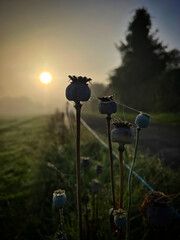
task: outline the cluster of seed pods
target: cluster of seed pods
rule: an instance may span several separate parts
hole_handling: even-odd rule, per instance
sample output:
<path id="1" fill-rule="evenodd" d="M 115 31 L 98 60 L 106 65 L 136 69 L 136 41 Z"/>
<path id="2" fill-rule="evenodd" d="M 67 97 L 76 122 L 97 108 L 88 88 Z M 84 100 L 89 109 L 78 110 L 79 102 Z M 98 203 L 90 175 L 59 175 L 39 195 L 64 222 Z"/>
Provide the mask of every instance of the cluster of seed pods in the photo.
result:
<path id="1" fill-rule="evenodd" d="M 110 129 L 111 114 L 118 112 L 117 111 L 117 105 L 115 101 L 113 101 L 113 96 L 109 96 L 105 97 L 99 98 L 100 102 L 99 107 L 99 112 L 102 114 L 106 114 L 108 134 L 109 151 L 110 159 L 110 164 L 111 168 L 110 169 L 111 179 L 112 199 L 113 207 L 110 211 L 110 216 L 111 228 L 114 229 L 113 223 L 114 224 L 119 228 L 123 228 L 126 224 L 126 214 L 119 214 L 123 212 L 126 212 L 122 209 L 123 207 L 123 199 L 122 201 L 123 195 L 123 161 L 122 156 L 124 149 L 124 144 L 129 143 L 131 143 L 133 139 L 133 135 L 130 129 L 130 125 L 123 123 L 125 122 L 118 121 L 114 123 L 114 127 L 115 127 L 111 132 Z M 111 141 L 119 143 L 119 147 L 118 148 L 119 152 L 120 168 L 120 194 L 119 205 L 120 209 L 116 210 L 115 200 L 114 181 L 113 160 Z M 113 219 L 114 223 L 112 221 Z"/>
<path id="2" fill-rule="evenodd" d="M 131 183 L 132 175 L 134 167 L 135 160 L 138 143 L 136 144 L 136 148 L 134 160 L 130 171 L 129 180 L 129 196 L 128 213 L 127 217 L 123 208 L 123 159 L 124 145 L 132 143 L 134 139 L 134 135 L 131 129 L 133 125 L 129 123 L 118 120 L 113 123 L 114 128 L 111 132 L 111 137 L 110 134 L 110 128 L 111 114 L 116 113 L 117 109 L 117 106 L 113 99 L 114 98 L 111 96 L 100 98 L 99 112 L 107 115 L 106 120 L 107 118 L 108 132 L 108 137 L 110 157 L 111 174 L 111 178 L 112 194 L 113 209 L 110 214 L 115 216 L 114 218 L 114 222 L 119 228 L 123 228 L 127 223 L 127 239 L 129 239 L 129 235 L 130 229 L 129 224 L 131 201 Z M 119 149 L 120 172 L 120 184 L 119 190 L 120 188 L 119 206 L 119 210 L 116 210 L 115 201 L 114 184 L 113 163 L 112 150 L 111 141 L 119 144 L 118 151 Z M 141 113 L 136 117 L 135 122 L 137 126 L 137 133 L 136 137 L 139 138 L 139 132 L 141 128 L 145 128 L 149 126 L 150 122 L 150 118 L 147 114 Z"/>
<path id="3" fill-rule="evenodd" d="M 111 120 L 111 114 L 116 113 L 117 111 L 117 105 L 112 96 L 106 96 L 100 98 L 99 108 L 99 112 L 106 115 L 109 150 L 110 168 L 111 189 L 112 195 L 112 207 L 110 215 L 114 217 L 114 222 L 118 228 L 122 228 L 126 226 L 127 231 L 126 234 L 126 239 L 129 240 L 130 238 L 130 213 L 132 197 L 131 196 L 131 190 L 132 178 L 138 145 L 139 137 L 139 133 L 142 128 L 147 128 L 150 123 L 150 116 L 144 113 L 140 113 L 135 119 L 136 129 L 136 142 L 134 156 L 129 174 L 128 185 L 129 198 L 128 205 L 128 211 L 123 210 L 123 158 L 124 146 L 133 142 L 134 138 L 134 135 L 132 131 L 132 124 L 125 122 L 119 120 L 113 123 L 114 128 L 111 132 L 110 124 Z M 69 101 L 73 101 L 75 104 L 74 106 L 76 110 L 76 163 L 77 185 L 77 196 L 78 214 L 79 232 L 79 236 L 80 240 L 84 239 L 83 238 L 82 231 L 82 210 L 81 203 L 80 164 L 80 119 L 81 109 L 82 105 L 81 102 L 89 100 L 91 93 L 88 83 L 92 79 L 85 77 L 69 76 L 70 80 L 70 83 L 66 89 L 66 97 Z M 120 146 L 118 146 L 120 166 L 120 192 L 119 205 L 120 207 L 117 211 L 115 202 L 114 181 L 113 163 L 112 146 L 111 142 L 116 142 Z M 94 180 L 92 185 L 93 191 L 97 191 L 99 187 L 99 182 L 96 180 Z M 84 168 L 88 167 L 88 159 L 83 159 L 82 163 L 81 163 Z M 101 166 L 97 166 L 96 171 L 98 176 L 102 170 Z M 152 219 L 148 216 L 150 216 L 152 211 L 147 210 L 146 218 Z"/>

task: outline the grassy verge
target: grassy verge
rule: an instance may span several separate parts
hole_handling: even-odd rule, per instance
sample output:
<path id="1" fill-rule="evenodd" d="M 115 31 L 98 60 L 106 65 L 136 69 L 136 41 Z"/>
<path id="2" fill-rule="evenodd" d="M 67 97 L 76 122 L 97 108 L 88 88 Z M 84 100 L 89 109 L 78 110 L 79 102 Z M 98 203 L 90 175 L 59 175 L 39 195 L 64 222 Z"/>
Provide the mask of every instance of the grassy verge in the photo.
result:
<path id="1" fill-rule="evenodd" d="M 0 162 L 1 166 L 0 173 L 0 219 L 1 227 L 0 232 L 2 239 L 22 240 L 45 239 L 53 239 L 53 236 L 59 225 L 58 212 L 52 205 L 52 195 L 53 191 L 59 188 L 66 190 L 67 199 L 67 203 L 64 209 L 65 225 L 65 230 L 69 239 L 77 240 L 77 227 L 76 194 L 76 184 L 75 137 L 75 126 L 72 119 L 69 129 L 64 125 L 60 123 L 60 119 L 55 116 L 49 121 L 50 117 L 40 116 L 35 118 L 31 117 L 24 119 L 19 118 L 9 122 L 3 118 L 4 124 L 1 125 L 1 129 L 6 129 L 1 133 L 0 140 Z M 88 225 L 89 231 L 89 239 L 116 239 L 109 227 L 109 210 L 111 207 L 111 196 L 109 170 L 109 157 L 108 150 L 104 149 L 83 126 L 81 129 L 81 155 L 90 157 L 90 166 L 86 173 L 81 168 L 82 180 L 82 196 L 87 195 L 88 199 L 83 197 L 83 225 L 86 229 L 85 207 L 86 203 L 90 209 Z M 178 173 L 162 165 L 160 159 L 155 156 L 151 158 L 144 154 L 138 153 L 135 171 L 142 177 L 156 190 L 165 192 L 167 194 L 177 195 L 180 187 L 178 179 Z M 139 211 L 139 207 L 143 201 L 145 193 L 148 191 L 134 176 L 133 181 L 133 200 L 132 209 L 131 230 L 135 240 L 141 240 L 146 232 L 144 228 L 142 216 Z M 92 187 L 92 180 L 97 177 L 95 169 L 98 164 L 103 165 L 103 172 L 98 178 L 100 182 L 100 186 L 98 194 L 93 192 Z M 116 188 L 116 198 L 118 201 L 119 189 L 119 163 L 118 159 L 114 159 L 115 178 Z M 124 187 L 124 209 L 127 209 L 127 180 L 129 171 L 125 168 Z M 125 162 L 130 165 L 133 157 L 133 147 L 127 147 L 127 151 L 124 157 Z M 177 196 L 173 201 L 173 205 L 178 211 L 180 206 L 180 200 Z M 176 221 L 170 227 L 169 234 L 175 232 Z M 97 207 L 97 198 L 98 200 L 98 214 L 96 213 L 95 206 Z M 117 146 L 113 145 L 113 149 L 117 150 Z M 173 239 L 178 239 L 176 235 Z M 96 203 L 94 206 L 94 198 Z"/>

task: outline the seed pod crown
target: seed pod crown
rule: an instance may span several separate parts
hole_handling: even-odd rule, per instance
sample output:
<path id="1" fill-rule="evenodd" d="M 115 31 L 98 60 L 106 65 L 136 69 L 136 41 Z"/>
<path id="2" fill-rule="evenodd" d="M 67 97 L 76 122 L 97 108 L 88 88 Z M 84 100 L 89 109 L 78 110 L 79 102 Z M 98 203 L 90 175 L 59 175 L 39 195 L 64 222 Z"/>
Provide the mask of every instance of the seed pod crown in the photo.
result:
<path id="1" fill-rule="evenodd" d="M 85 77 L 79 76 L 78 77 L 74 75 L 73 76 L 69 75 L 68 77 L 69 77 L 72 83 L 78 82 L 76 83 L 86 83 L 91 81 L 93 79 L 89 78 L 88 78 L 84 76 Z"/>
<path id="2" fill-rule="evenodd" d="M 122 127 L 123 128 L 132 128 L 133 126 L 133 124 L 126 121 L 117 120 L 117 121 L 112 123 L 113 126 L 120 128 Z"/>
<path id="3" fill-rule="evenodd" d="M 111 95 L 109 96 L 99 97 L 97 98 L 103 102 L 106 102 L 113 101 L 113 95 Z"/>

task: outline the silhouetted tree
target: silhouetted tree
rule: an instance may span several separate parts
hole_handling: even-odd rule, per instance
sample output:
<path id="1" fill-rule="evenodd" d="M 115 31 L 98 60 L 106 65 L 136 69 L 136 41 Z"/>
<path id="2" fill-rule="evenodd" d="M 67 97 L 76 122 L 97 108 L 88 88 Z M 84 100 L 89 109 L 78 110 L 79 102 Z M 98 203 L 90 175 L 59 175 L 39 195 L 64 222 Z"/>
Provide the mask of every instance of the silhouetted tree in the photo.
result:
<path id="1" fill-rule="evenodd" d="M 171 51 L 166 51 L 167 47 L 161 42 L 156 38 L 157 30 L 153 33 L 151 33 L 151 29 L 152 25 L 150 15 L 145 8 L 141 8 L 136 10 L 133 20 L 129 24 L 125 42 L 121 41 L 119 46 L 117 46 L 118 51 L 119 50 L 122 57 L 122 62 L 121 66 L 114 70 L 110 78 L 112 86 L 116 92 L 122 102 L 132 105 L 143 110 L 157 110 L 157 106 L 163 109 L 163 100 L 161 104 L 158 104 L 156 100 L 161 101 L 160 97 L 163 95 L 157 96 L 161 88 L 161 84 L 165 84 L 162 78 L 166 77 L 164 73 L 170 71 L 175 68 L 179 68 L 180 58 L 180 52 L 175 49 Z"/>
<path id="2" fill-rule="evenodd" d="M 180 112 L 180 68 L 175 68 L 177 69 L 172 69 L 167 71 L 160 76 L 158 82 L 157 90 L 158 94 L 156 97 L 156 108 L 155 110 L 161 109 L 161 111 L 166 112 L 170 112 L 168 111 L 175 112 Z"/>

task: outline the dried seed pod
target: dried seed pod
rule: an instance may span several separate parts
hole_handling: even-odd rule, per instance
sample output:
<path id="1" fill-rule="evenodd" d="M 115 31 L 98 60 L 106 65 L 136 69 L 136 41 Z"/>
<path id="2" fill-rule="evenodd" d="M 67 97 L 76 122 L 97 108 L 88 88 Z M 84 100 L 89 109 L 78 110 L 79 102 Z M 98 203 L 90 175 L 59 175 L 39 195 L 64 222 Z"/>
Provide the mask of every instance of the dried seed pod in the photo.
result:
<path id="1" fill-rule="evenodd" d="M 128 144 L 132 143 L 132 142 L 134 138 L 134 137 L 133 133 L 131 129 L 132 125 L 131 123 L 125 122 L 118 120 L 120 121 L 118 121 L 112 124 L 116 127 L 111 131 L 111 138 L 112 142 L 116 142 L 120 144 L 121 145 Z"/>
<path id="2" fill-rule="evenodd" d="M 92 180 L 93 184 L 92 182 L 92 188 L 94 192 L 97 192 L 100 186 L 100 184 L 99 180 L 95 179 Z"/>
<path id="3" fill-rule="evenodd" d="M 102 166 L 101 165 L 97 165 L 96 169 L 96 173 L 99 174 L 103 173 L 102 172 Z"/>
<path id="4" fill-rule="evenodd" d="M 97 98 L 100 99 L 99 108 L 99 112 L 102 114 L 112 115 L 110 114 L 115 113 L 117 112 L 117 104 L 113 101 L 113 97 L 112 96 L 108 96 L 108 97 Z"/>
<path id="5" fill-rule="evenodd" d="M 126 226 L 127 217 L 125 216 L 127 216 L 126 211 L 122 209 L 117 209 L 119 210 L 115 210 L 113 211 L 114 219 L 114 223 L 115 223 L 117 227 L 122 228 Z"/>
<path id="6" fill-rule="evenodd" d="M 136 116 L 135 123 L 139 128 L 147 128 L 149 126 L 150 122 L 150 116 L 144 113 L 140 113 L 140 114 Z"/>
<path id="7" fill-rule="evenodd" d="M 82 156 L 81 158 L 82 162 L 81 160 L 81 165 L 84 169 L 85 168 L 89 167 L 90 164 L 89 159 L 91 158 L 84 156 Z"/>
<path id="8" fill-rule="evenodd" d="M 163 193 L 162 192 L 154 191 L 150 191 L 146 194 L 145 199 L 140 208 L 140 210 L 143 215 L 144 220 L 147 220 L 148 222 L 156 227 L 164 227 L 170 224 L 173 218 L 174 214 L 172 209 L 173 208 L 169 206 L 170 201 L 171 203 L 171 198 Z"/>
<path id="9" fill-rule="evenodd" d="M 59 189 L 59 190 L 54 191 L 53 196 L 53 202 L 55 206 L 59 209 L 63 208 L 66 203 L 67 198 L 64 190 Z"/>
<path id="10" fill-rule="evenodd" d="M 87 84 L 87 82 L 91 81 L 91 79 L 89 78 L 79 76 L 79 77 L 69 75 L 69 77 L 71 80 L 71 82 L 66 89 L 66 98 L 70 101 L 78 102 L 83 101 L 88 101 L 90 97 L 91 93 L 91 92 Z"/>

